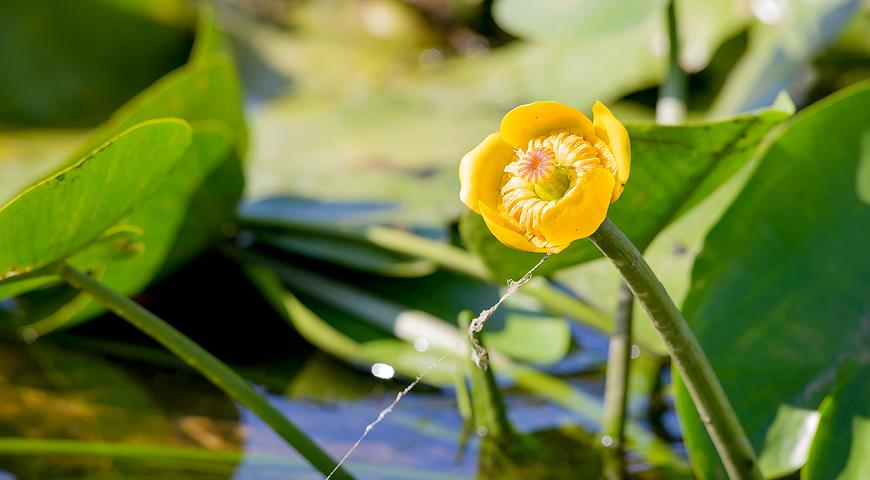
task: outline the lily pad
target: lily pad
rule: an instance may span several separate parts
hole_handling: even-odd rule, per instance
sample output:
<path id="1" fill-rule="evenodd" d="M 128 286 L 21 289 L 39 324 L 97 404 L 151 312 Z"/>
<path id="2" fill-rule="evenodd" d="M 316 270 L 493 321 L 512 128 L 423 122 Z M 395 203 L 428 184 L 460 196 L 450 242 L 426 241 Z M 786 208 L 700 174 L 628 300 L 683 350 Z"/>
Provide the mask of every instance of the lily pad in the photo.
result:
<path id="1" fill-rule="evenodd" d="M 841 444 L 827 452 L 824 437 L 814 438 L 814 428 L 802 428 L 807 415 L 781 416 L 782 407 L 814 411 L 837 388 L 839 372 L 848 363 L 866 364 L 870 340 L 868 330 L 870 259 L 863 248 L 870 233 L 870 206 L 859 198 L 855 180 L 862 152 L 862 139 L 868 130 L 865 113 L 870 110 L 870 83 L 865 82 L 834 95 L 800 113 L 764 152 L 758 168 L 734 203 L 709 234 L 694 267 L 691 290 L 683 309 L 755 448 L 761 450 L 762 466 L 768 474 L 789 472 L 805 461 L 807 441 L 814 456 L 833 458 L 849 446 Z M 685 387 L 678 383 L 677 404 L 692 462 L 700 479 L 727 478 Z M 861 405 L 843 401 L 836 415 L 860 415 Z M 771 432 L 774 427 L 801 434 L 802 442 Z M 851 443 L 856 462 L 862 458 L 860 443 Z M 793 455 L 783 455 L 783 441 L 791 442 Z M 825 158 L 824 169 L 819 169 L 818 158 Z M 780 452 L 769 456 L 767 449 Z"/>

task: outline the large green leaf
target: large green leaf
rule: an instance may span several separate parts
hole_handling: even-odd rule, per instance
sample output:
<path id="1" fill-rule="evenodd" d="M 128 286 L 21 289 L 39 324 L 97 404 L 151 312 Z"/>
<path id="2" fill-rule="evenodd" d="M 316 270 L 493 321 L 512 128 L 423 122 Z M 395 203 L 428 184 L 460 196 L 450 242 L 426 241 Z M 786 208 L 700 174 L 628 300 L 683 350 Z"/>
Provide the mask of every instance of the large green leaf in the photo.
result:
<path id="1" fill-rule="evenodd" d="M 0 86 L 0 124 L 19 126 L 85 126 L 97 124 L 130 97 L 167 72 L 182 64 L 190 48 L 191 38 L 183 9 L 163 9 L 164 16 L 174 17 L 166 21 L 156 21 L 131 8 L 120 8 L 111 1 L 75 0 L 38 0 L 16 1 L 0 1 Z"/>
<path id="2" fill-rule="evenodd" d="M 612 205 L 608 214 L 641 250 L 645 249 L 661 230 L 706 197 L 741 167 L 752 156 L 765 133 L 789 116 L 789 109 L 784 105 L 783 109 L 771 109 L 715 123 L 699 123 L 681 126 L 636 125 L 628 127 L 632 151 L 632 167 L 631 176 L 622 197 Z M 460 228 L 464 243 L 481 257 L 497 278 L 519 278 L 541 259 L 541 255 L 513 250 L 503 245 L 489 232 L 480 216 L 469 213 L 463 217 Z M 600 254 L 590 242 L 580 240 L 547 261 L 538 271 L 541 275 L 598 258 Z"/>
<path id="3" fill-rule="evenodd" d="M 732 206 L 709 234 L 694 267 L 692 286 L 684 311 L 756 449 L 764 446 L 761 465 L 768 474 L 783 474 L 806 460 L 806 445 L 815 433 L 809 416 L 835 387 L 840 368 L 848 362 L 866 363 L 870 340 L 868 332 L 870 261 L 865 249 L 870 233 L 870 206 L 859 197 L 856 177 L 868 128 L 865 115 L 870 109 L 870 83 L 866 83 L 839 93 L 803 111 L 764 152 L 759 167 Z M 677 386 L 678 407 L 691 457 L 700 479 L 725 478 L 724 470 L 683 385 Z M 801 436 L 802 442 L 777 433 L 785 430 Z M 809 414 L 788 414 L 787 410 L 802 409 Z M 794 445 L 788 455 L 783 441 Z M 844 402 L 840 408 L 849 409 L 855 406 Z M 852 444 L 856 452 L 867 448 Z"/>
<path id="4" fill-rule="evenodd" d="M 0 279 L 27 272 L 66 258 L 89 244 L 154 193 L 172 170 L 191 143 L 191 129 L 187 123 L 178 119 L 161 119 L 144 122 L 120 134 L 74 164 L 24 191 L 0 209 Z"/>
<path id="5" fill-rule="evenodd" d="M 123 221 L 123 228 L 131 233 L 117 242 L 96 245 L 74 258 L 73 263 L 81 269 L 97 269 L 103 273 L 101 281 L 127 296 L 137 293 L 162 271 L 171 270 L 213 242 L 220 227 L 231 214 L 241 194 L 243 183 L 240 159 L 246 147 L 247 141 L 241 106 L 241 93 L 233 64 L 222 52 L 221 38 L 210 9 L 203 9 L 200 20 L 196 48 L 189 64 L 166 76 L 132 100 L 114 115 L 111 120 L 93 133 L 80 149 L 85 149 L 129 125 L 146 119 L 164 116 L 180 117 L 190 122 L 194 129 L 193 144 L 160 191 Z M 66 309 L 66 315 L 82 320 L 102 311 L 96 304 L 84 302 L 76 308 Z M 39 334 L 48 332 L 68 320 L 54 317 L 34 326 Z"/>
<path id="6" fill-rule="evenodd" d="M 242 108 L 242 94 L 234 64 L 228 55 L 212 9 L 203 7 L 200 12 L 195 45 L 188 64 L 164 77 L 123 106 L 108 122 L 94 133 L 82 148 L 93 144 L 121 129 L 149 118 L 171 116 L 184 119 L 193 124 L 200 122 L 220 122 L 234 136 L 235 146 L 231 152 L 224 152 L 217 167 L 205 164 L 200 167 L 209 173 L 193 194 L 176 200 L 178 208 L 185 211 L 186 215 L 180 229 L 162 241 L 174 242 L 164 269 L 169 270 L 196 254 L 213 242 L 220 228 L 230 216 L 242 193 L 244 182 L 241 162 L 247 147 L 247 135 Z M 150 225 L 146 224 L 141 227 L 147 229 Z"/>
<path id="7" fill-rule="evenodd" d="M 0 202 L 5 203 L 13 197 L 30 186 L 65 166 L 64 161 L 81 141 L 82 133 L 74 131 L 38 130 L 6 131 L 0 134 L 0 193 Z"/>
<path id="8" fill-rule="evenodd" d="M 113 228 L 111 232 L 70 259 L 72 264 L 82 269 L 100 271 L 101 280 L 123 294 L 132 295 L 144 288 L 166 261 L 173 243 L 178 236 L 186 212 L 185 207 L 191 197 L 207 175 L 215 169 L 218 164 L 228 157 L 236 134 L 217 121 L 193 123 L 192 145 L 178 162 L 178 166 L 170 173 L 165 182 L 155 194 Z M 70 305 L 64 309 L 64 316 L 41 320 L 43 313 L 37 310 L 28 311 L 26 317 L 39 323 L 33 325 L 35 333 L 42 335 L 65 323 L 80 310 L 86 310 L 76 316 L 79 321 L 101 311 L 97 303 L 83 301 L 75 305 Z M 51 280 L 7 283 L 0 290 L 0 298 L 22 294 Z"/>

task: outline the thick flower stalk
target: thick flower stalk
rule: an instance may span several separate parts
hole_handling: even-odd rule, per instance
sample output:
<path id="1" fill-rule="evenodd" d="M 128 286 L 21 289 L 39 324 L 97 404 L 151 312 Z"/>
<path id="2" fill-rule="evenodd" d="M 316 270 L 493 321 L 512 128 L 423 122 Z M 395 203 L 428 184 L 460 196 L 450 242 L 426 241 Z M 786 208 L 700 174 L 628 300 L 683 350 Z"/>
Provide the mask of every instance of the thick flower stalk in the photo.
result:
<path id="1" fill-rule="evenodd" d="M 499 132 L 488 136 L 474 149 L 463 157 L 460 165 L 461 199 L 469 208 L 481 215 L 496 238 L 506 245 L 523 251 L 558 253 L 575 240 L 587 237 L 596 231 L 605 219 L 609 205 L 618 199 L 628 179 L 630 168 L 630 147 L 626 129 L 603 104 L 597 101 L 593 107 L 594 120 L 590 121 L 584 114 L 560 102 L 540 101 L 514 108 L 503 117 Z"/>

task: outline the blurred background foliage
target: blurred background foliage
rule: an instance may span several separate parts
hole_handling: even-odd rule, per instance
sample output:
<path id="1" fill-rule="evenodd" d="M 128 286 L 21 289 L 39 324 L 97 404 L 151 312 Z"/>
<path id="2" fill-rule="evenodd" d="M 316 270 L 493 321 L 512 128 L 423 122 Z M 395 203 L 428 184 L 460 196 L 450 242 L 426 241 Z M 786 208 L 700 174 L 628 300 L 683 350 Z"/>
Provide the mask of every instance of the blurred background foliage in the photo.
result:
<path id="1" fill-rule="evenodd" d="M 791 475 L 806 464 L 801 479 L 862 478 L 862 453 L 869 447 L 866 405 L 855 401 L 867 388 L 867 259 L 860 244 L 868 236 L 867 95 L 870 72 L 870 2 L 857 0 L 742 0 L 676 1 L 683 44 L 678 61 L 688 75 L 689 125 L 671 128 L 653 125 L 657 88 L 664 78 L 668 49 L 664 0 L 567 1 L 483 0 L 66 0 L 6 0 L 0 11 L 0 203 L 84 155 L 141 120 L 177 116 L 192 125 L 192 146 L 155 194 L 68 261 L 156 312 L 274 394 L 275 403 L 337 457 L 400 384 L 360 374 L 376 362 L 390 365 L 400 377 L 413 377 L 444 351 L 455 350 L 457 314 L 490 306 L 507 278 L 516 278 L 538 259 L 502 248 L 458 200 L 457 162 L 517 103 L 553 99 L 587 110 L 600 99 L 630 126 L 634 156 L 632 183 L 610 213 L 646 255 L 692 323 L 758 449 L 770 478 Z M 316 476 L 259 422 L 86 298 L 51 277 L 0 285 L 0 329 L 7 335 L 0 351 L 0 469 L 22 478 L 90 478 L 171 475 L 175 478 L 266 478 L 270 475 Z M 580 468 L 593 478 L 601 468 L 596 455 L 565 455 L 538 462 L 549 444 L 580 452 L 598 428 L 606 336 L 616 304 L 618 274 L 584 241 L 559 256 L 488 327 L 487 337 L 513 422 L 525 435 L 522 452 L 490 447 L 473 438 L 466 456 L 470 414 L 462 409 L 467 362 L 454 355 L 426 379 L 426 388 L 389 419 L 396 424 L 361 449 L 350 469 L 365 478 L 561 478 Z M 686 448 L 698 478 L 724 478 L 684 390 L 674 399 L 661 341 L 637 307 L 629 460 L 637 478 L 686 478 Z M 683 445 L 674 402 L 688 440 Z"/>

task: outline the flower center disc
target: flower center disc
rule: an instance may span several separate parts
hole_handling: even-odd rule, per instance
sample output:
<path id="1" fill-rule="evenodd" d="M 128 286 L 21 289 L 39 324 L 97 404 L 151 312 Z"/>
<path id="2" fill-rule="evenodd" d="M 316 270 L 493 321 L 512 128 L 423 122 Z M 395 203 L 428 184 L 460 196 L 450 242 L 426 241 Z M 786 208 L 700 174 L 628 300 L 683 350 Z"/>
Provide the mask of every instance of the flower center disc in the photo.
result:
<path id="1" fill-rule="evenodd" d="M 536 184 L 544 182 L 550 178 L 556 169 L 555 154 L 550 148 L 536 148 L 527 151 L 523 157 L 519 160 L 516 171 L 518 176 L 530 183 Z"/>

